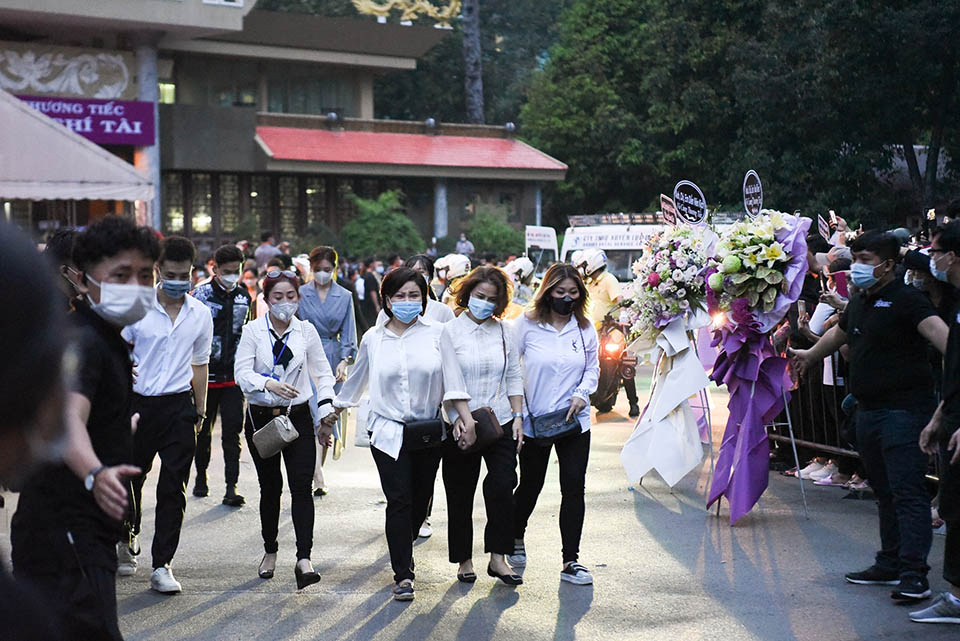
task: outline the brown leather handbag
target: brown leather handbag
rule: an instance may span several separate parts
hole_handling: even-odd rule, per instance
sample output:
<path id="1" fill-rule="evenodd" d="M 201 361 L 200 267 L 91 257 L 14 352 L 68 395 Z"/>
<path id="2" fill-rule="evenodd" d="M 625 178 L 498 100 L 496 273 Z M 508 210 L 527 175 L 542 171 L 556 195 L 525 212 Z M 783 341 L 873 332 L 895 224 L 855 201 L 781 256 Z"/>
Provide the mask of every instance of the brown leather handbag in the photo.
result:
<path id="1" fill-rule="evenodd" d="M 504 436 L 504 431 L 491 407 L 482 407 L 470 412 L 476 424 L 476 442 L 470 447 L 461 451 L 468 454 L 479 453 Z M 507 356 L 504 331 L 501 324 L 501 331 L 504 363 L 502 372 L 495 397 L 498 398 L 504 381 L 507 362 Z"/>

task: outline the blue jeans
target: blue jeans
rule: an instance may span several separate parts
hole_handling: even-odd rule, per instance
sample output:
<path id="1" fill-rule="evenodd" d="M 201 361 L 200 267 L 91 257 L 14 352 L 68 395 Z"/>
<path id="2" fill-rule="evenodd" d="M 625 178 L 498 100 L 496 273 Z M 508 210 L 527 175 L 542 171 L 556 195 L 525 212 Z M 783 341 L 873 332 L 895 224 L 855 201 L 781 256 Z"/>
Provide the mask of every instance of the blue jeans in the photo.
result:
<path id="1" fill-rule="evenodd" d="M 932 542 L 930 499 L 926 488 L 925 477 L 928 465 L 928 456 L 921 451 L 918 444 L 919 434 L 930 418 L 929 414 L 900 410 L 860 410 L 857 415 L 857 446 L 871 486 L 878 500 L 881 549 L 876 556 L 876 564 L 880 569 L 897 573 L 902 577 L 913 576 L 925 577 L 930 569 L 926 561 Z"/>

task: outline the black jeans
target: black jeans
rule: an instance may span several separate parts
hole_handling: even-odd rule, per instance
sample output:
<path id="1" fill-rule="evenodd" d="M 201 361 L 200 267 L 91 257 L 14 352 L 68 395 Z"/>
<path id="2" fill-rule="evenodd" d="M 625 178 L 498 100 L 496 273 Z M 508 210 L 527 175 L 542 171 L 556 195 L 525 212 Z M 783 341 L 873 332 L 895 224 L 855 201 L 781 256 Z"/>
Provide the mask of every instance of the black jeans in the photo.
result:
<path id="1" fill-rule="evenodd" d="M 155 530 L 152 547 L 153 569 L 159 568 L 171 562 L 178 546 L 186 504 L 186 489 L 196 445 L 196 427 L 198 416 L 191 393 L 185 392 L 179 394 L 159 396 L 143 396 L 134 394 L 133 411 L 140 413 L 138 428 L 134 436 L 134 464 L 142 469 L 142 475 L 132 480 L 134 511 L 133 533 L 138 535 L 141 530 L 142 508 L 142 489 L 146 476 L 151 470 L 155 456 L 159 454 L 161 464 L 156 493 Z"/>
<path id="2" fill-rule="evenodd" d="M 949 458 L 946 457 L 940 481 L 941 487 L 939 513 L 946 523 L 947 530 L 944 553 L 944 561 L 943 578 L 953 586 L 960 587 L 960 463 L 949 465 Z M 953 455 L 946 451 L 946 440 L 941 447 L 941 457 Z"/>
<path id="3" fill-rule="evenodd" d="M 925 577 L 929 570 L 927 558 L 932 542 L 932 532 L 930 520 L 930 499 L 926 488 L 925 477 L 929 458 L 918 447 L 919 434 L 930 418 L 928 414 L 899 410 L 867 410 L 860 408 L 857 414 L 857 445 L 871 486 L 878 500 L 881 549 L 876 556 L 876 565 L 883 570 L 899 573 L 901 577 L 912 576 Z"/>
<path id="4" fill-rule="evenodd" d="M 629 403 L 634 405 L 638 404 L 638 399 L 636 387 L 635 377 L 622 379 L 623 387 Z"/>
<path id="5" fill-rule="evenodd" d="M 401 449 L 397 460 L 371 445 L 371 452 L 378 469 L 382 489 L 387 501 L 385 521 L 385 530 L 395 582 L 415 578 L 413 568 L 413 542 L 417 537 L 420 526 L 426 516 L 428 504 L 432 495 L 437 472 L 441 458 L 442 446 L 410 452 L 406 447 Z"/>
<path id="6" fill-rule="evenodd" d="M 556 448 L 559 465 L 560 485 L 562 497 L 559 517 L 562 543 L 563 563 L 577 561 L 585 511 L 584 491 L 591 436 L 589 430 L 580 434 L 576 434 L 558 440 L 552 445 Z M 543 446 L 534 439 L 526 439 L 519 456 L 520 466 L 520 482 L 514 494 L 515 510 L 513 535 L 517 539 L 523 539 L 529 518 L 533 511 L 545 480 L 550 457 L 551 445 Z"/>
<path id="7" fill-rule="evenodd" d="M 236 486 L 239 476 L 239 463 L 241 452 L 241 436 L 243 429 L 244 398 L 239 386 L 234 386 L 209 389 L 207 395 L 207 416 L 198 432 L 195 461 L 197 477 L 205 476 L 210 461 L 213 424 L 219 411 L 221 422 L 221 439 L 225 469 L 225 482 L 227 486 Z"/>
<path id="8" fill-rule="evenodd" d="M 291 499 L 291 513 L 296 537 L 297 561 L 311 557 L 315 516 L 312 494 L 312 484 L 315 467 L 317 443 L 309 406 L 305 403 L 293 407 L 289 416 L 299 435 L 279 453 L 267 459 L 261 458 L 253 443 L 253 432 L 266 424 L 275 417 L 271 410 L 250 406 L 254 426 L 248 420 L 244 431 L 257 472 L 260 488 L 260 500 L 259 505 L 262 536 L 266 553 L 276 553 L 278 549 L 278 533 L 283 481 L 280 465 L 281 456 L 285 467 Z"/>
<path id="9" fill-rule="evenodd" d="M 512 437 L 512 423 L 503 426 L 504 436 L 481 453 L 465 454 L 458 449 L 455 439 L 449 438 L 444 442 L 442 458 L 443 462 L 442 475 L 447 499 L 449 559 L 451 563 L 459 563 L 472 559 L 473 545 L 473 525 L 472 510 L 481 467 L 481 460 L 486 462 L 487 474 L 483 483 L 483 494 L 487 517 L 487 522 L 484 532 L 484 549 L 486 553 L 511 554 L 513 550 L 513 491 L 517 484 L 516 461 L 516 442 Z"/>

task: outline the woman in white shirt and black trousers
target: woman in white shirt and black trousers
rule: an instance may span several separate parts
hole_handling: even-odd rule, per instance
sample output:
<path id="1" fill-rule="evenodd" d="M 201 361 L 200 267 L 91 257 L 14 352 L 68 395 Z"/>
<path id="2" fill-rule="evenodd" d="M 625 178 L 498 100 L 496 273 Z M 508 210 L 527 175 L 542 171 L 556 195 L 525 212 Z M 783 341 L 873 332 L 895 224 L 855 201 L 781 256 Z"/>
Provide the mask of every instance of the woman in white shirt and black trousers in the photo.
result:
<path id="1" fill-rule="evenodd" d="M 589 397 L 597 388 L 599 370 L 597 333 L 585 313 L 588 294 L 578 271 L 568 264 L 555 264 L 548 269 L 534 298 L 533 309 L 517 320 L 514 327 L 514 338 L 523 363 L 526 402 L 528 413 L 524 420 L 525 445 L 520 453 L 520 482 L 515 492 L 514 551 L 508 559 L 513 568 L 526 566 L 526 553 L 523 539 L 527 524 L 545 480 L 551 448 L 556 446 L 562 499 L 559 517 L 562 543 L 563 567 L 560 580 L 581 585 L 591 584 L 593 579 L 587 568 L 577 562 L 585 510 L 584 491 L 590 444 L 590 418 Z M 540 417 L 544 424 L 565 424 L 567 432 L 555 439 L 535 438 L 534 417 Z M 546 420 L 553 412 L 557 415 L 555 420 Z"/>
<path id="2" fill-rule="evenodd" d="M 513 491 L 517 484 L 516 455 L 523 443 L 522 423 L 523 383 L 519 355 L 500 319 L 511 299 L 510 278 L 498 267 L 487 266 L 476 268 L 458 284 L 453 296 L 458 308 L 458 316 L 444 326 L 444 335 L 454 347 L 470 398 L 468 409 L 491 408 L 504 435 L 478 452 L 465 452 L 451 440 L 444 444 L 442 473 L 448 506 L 448 542 L 450 562 L 459 564 L 457 577 L 460 582 L 473 583 L 477 577 L 472 564 L 473 541 L 472 512 L 482 459 L 486 464 L 487 474 L 482 487 L 488 522 L 484 534 L 484 551 L 491 554 L 486 573 L 510 585 L 521 585 L 523 580 L 506 563 L 505 556 L 513 552 Z M 447 407 L 448 417 L 457 425 L 461 418 L 455 408 Z"/>
<path id="3" fill-rule="evenodd" d="M 273 577 L 278 549 L 278 530 L 282 484 L 280 464 L 281 454 L 286 468 L 297 548 L 296 581 L 299 590 L 321 579 L 310 562 L 314 524 L 314 507 L 312 489 L 317 441 L 325 443 L 332 432 L 336 417 L 332 406 L 334 378 L 317 331 L 310 323 L 296 318 L 299 299 L 299 280 L 292 271 L 268 272 L 262 291 L 270 311 L 244 326 L 235 359 L 235 378 L 247 399 L 248 409 L 245 432 L 260 484 L 260 518 L 265 554 L 258 570 L 259 577 L 266 579 Z M 276 417 L 287 412 L 289 406 L 289 418 L 300 435 L 279 453 L 266 459 L 261 457 L 253 443 L 253 433 Z M 308 403 L 313 394 L 312 383 L 320 403 L 316 429 Z"/>
<path id="4" fill-rule="evenodd" d="M 445 436 L 444 425 L 436 423 L 442 402 L 448 401 L 467 418 L 453 429 L 452 435 L 460 447 L 467 448 L 475 442 L 475 425 L 468 408 L 469 398 L 453 346 L 443 337 L 443 326 L 423 319 L 427 298 L 427 284 L 422 276 L 410 268 L 401 267 L 386 275 L 381 286 L 381 296 L 387 316 L 363 336 L 357 359 L 335 402 L 336 408 L 357 407 L 365 390 L 369 385 L 370 411 L 368 422 L 372 454 L 378 468 L 382 489 L 386 497 L 386 535 L 395 582 L 394 598 L 403 601 L 414 599 L 413 543 L 426 513 L 441 456 L 441 441 Z"/>

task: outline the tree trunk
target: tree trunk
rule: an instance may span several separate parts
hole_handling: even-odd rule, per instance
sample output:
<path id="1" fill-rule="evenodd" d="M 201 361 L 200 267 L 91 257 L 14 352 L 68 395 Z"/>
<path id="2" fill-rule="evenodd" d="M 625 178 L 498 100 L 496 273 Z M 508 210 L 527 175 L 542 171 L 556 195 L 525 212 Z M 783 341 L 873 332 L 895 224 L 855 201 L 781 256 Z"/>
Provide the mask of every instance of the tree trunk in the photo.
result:
<path id="1" fill-rule="evenodd" d="M 933 109 L 933 119 L 930 142 L 928 148 L 926 159 L 923 196 L 925 207 L 931 207 L 935 205 L 939 163 L 939 155 L 941 150 L 945 123 L 955 88 L 954 63 L 953 59 L 943 60 L 937 102 Z"/>
<path id="2" fill-rule="evenodd" d="M 904 157 L 907 167 L 909 177 L 919 200 L 922 201 L 924 192 L 923 178 L 920 172 L 913 144 L 913 136 L 911 132 L 904 136 L 902 144 Z"/>
<path id="3" fill-rule="evenodd" d="M 466 112 L 468 122 L 481 124 L 485 122 L 484 108 L 479 7 L 480 0 L 463 0 L 462 10 L 464 34 L 463 43 L 463 54 L 465 65 L 465 80 Z"/>

